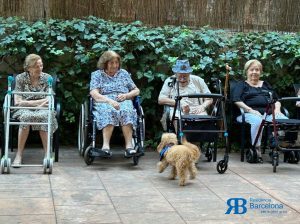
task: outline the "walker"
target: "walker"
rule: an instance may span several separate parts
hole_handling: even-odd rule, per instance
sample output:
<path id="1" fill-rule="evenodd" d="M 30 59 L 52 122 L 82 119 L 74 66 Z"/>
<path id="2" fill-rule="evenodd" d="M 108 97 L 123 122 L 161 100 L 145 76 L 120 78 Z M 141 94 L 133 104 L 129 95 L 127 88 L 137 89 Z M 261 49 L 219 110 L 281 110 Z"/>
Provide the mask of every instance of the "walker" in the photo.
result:
<path id="1" fill-rule="evenodd" d="M 11 160 L 8 156 L 9 136 L 10 125 L 48 125 L 48 134 L 47 139 L 48 137 L 47 145 L 46 156 L 43 160 L 43 164 L 20 164 L 20 167 L 43 167 L 43 173 L 46 174 L 46 173 L 51 174 L 53 167 L 53 158 L 51 158 L 51 153 L 50 149 L 52 148 L 52 138 L 51 133 L 52 125 L 52 113 L 54 110 L 54 94 L 52 88 L 53 78 L 51 77 L 48 78 L 48 84 L 49 88 L 48 93 L 42 92 L 19 92 L 12 90 L 12 84 L 14 80 L 13 76 L 8 76 L 8 90 L 5 96 L 3 109 L 4 111 L 4 122 L 5 144 L 5 149 L 3 157 L 1 159 L 1 174 L 7 173 L 8 175 L 10 172 Z M 42 122 L 23 122 L 11 121 L 10 117 L 11 111 L 16 109 L 43 110 L 48 110 L 48 123 Z M 44 107 L 32 107 L 12 106 L 12 95 L 20 95 L 22 94 L 39 95 L 46 95 L 48 99 L 48 108 Z"/>

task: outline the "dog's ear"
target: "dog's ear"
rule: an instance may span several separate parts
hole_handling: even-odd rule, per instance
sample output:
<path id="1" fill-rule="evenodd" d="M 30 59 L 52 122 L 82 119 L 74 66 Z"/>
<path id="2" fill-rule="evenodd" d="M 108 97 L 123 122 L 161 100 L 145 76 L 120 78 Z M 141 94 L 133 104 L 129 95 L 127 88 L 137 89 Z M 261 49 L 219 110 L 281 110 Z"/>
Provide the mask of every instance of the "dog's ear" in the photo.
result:
<path id="1" fill-rule="evenodd" d="M 161 141 L 159 145 L 157 147 L 157 151 L 159 152 L 163 149 L 164 145 L 163 141 Z"/>
<path id="2" fill-rule="evenodd" d="M 160 152 L 167 143 L 166 142 L 167 138 L 166 140 L 166 137 L 164 133 L 161 138 L 161 141 L 157 147 L 157 151 Z"/>

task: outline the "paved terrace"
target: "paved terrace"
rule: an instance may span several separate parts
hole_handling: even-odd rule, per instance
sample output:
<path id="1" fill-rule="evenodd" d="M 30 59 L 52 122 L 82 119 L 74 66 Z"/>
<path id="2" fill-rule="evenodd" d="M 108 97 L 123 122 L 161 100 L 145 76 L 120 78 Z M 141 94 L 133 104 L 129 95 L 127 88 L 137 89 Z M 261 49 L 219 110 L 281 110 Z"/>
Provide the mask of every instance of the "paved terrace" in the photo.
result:
<path id="1" fill-rule="evenodd" d="M 198 164 L 199 172 L 196 179 L 188 182 L 187 186 L 180 187 L 177 180 L 168 180 L 169 169 L 161 174 L 157 173 L 156 166 L 158 159 L 157 152 L 147 151 L 145 156 L 141 158 L 138 166 L 132 166 L 132 160 L 123 159 L 123 152 L 114 149 L 112 159 L 98 159 L 90 166 L 85 165 L 83 158 L 79 157 L 76 148 L 62 148 L 60 155 L 60 161 L 54 164 L 53 175 L 42 175 L 42 168 L 32 167 L 12 168 L 9 175 L 0 175 L 0 224 L 14 224 L 18 223 L 31 224 L 72 224 L 81 223 L 90 224 L 94 223 L 117 224 L 164 224 L 247 223 L 280 223 L 293 224 L 300 223 L 300 164 L 294 164 L 280 163 L 276 173 L 272 173 L 272 168 L 267 155 L 264 154 L 265 164 L 251 164 L 239 162 L 239 153 L 230 153 L 229 168 L 225 174 L 221 175 L 216 172 L 216 163 L 205 161 L 205 157 L 201 158 Z M 230 198 L 244 198 L 248 204 L 244 205 L 247 209 L 246 214 L 233 214 L 225 215 L 228 208 L 226 201 Z M 280 204 L 284 207 L 280 209 L 267 208 L 250 209 L 250 200 L 265 199 L 272 204 Z M 42 158 L 42 149 L 26 149 L 24 163 L 31 163 L 41 162 L 36 157 Z M 220 151 L 217 159 L 222 159 L 224 153 Z M 265 206 L 266 202 L 256 203 Z M 238 212 L 242 212 L 241 206 Z M 12 153 L 11 158 L 15 157 Z"/>

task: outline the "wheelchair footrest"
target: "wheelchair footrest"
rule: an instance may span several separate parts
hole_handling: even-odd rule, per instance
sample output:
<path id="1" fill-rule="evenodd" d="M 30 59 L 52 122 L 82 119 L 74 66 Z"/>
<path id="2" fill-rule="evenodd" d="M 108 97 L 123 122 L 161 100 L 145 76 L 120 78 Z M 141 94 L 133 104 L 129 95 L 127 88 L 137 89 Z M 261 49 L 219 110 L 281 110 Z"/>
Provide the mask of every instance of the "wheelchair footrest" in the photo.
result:
<path id="1" fill-rule="evenodd" d="M 135 157 L 139 157 L 144 156 L 144 152 L 138 152 L 136 153 L 127 155 L 127 154 L 123 156 L 126 158 L 131 158 L 135 156 Z"/>
<path id="2" fill-rule="evenodd" d="M 106 152 L 101 149 L 97 148 L 93 148 L 92 150 L 91 148 L 90 155 L 90 156 L 95 157 L 99 157 L 110 158 L 112 156 L 112 152 Z"/>

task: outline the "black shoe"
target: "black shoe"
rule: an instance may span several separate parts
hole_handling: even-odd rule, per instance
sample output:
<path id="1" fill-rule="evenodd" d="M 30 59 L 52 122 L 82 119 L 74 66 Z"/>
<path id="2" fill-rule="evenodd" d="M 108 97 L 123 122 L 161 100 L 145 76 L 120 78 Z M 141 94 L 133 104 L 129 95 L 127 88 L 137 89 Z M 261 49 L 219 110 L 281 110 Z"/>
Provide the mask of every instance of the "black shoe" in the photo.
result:
<path id="1" fill-rule="evenodd" d="M 257 162 L 258 163 L 263 163 L 263 161 L 262 157 L 258 157 Z"/>
<path id="2" fill-rule="evenodd" d="M 133 155 L 137 152 L 134 148 L 127 148 L 125 151 L 125 157 L 129 157 Z"/>

